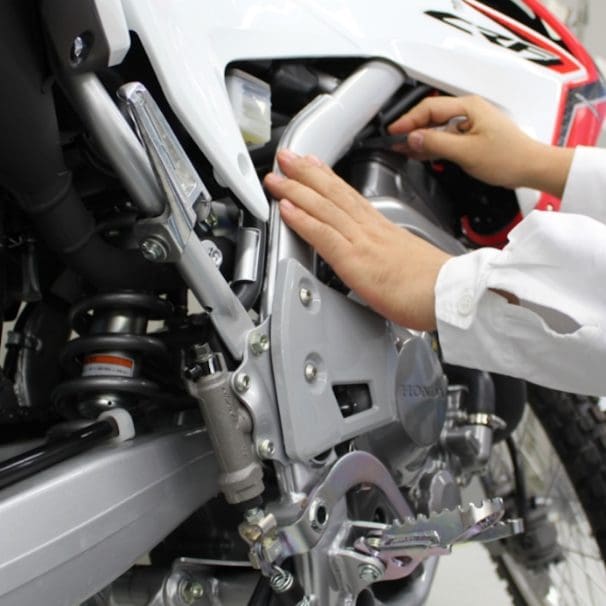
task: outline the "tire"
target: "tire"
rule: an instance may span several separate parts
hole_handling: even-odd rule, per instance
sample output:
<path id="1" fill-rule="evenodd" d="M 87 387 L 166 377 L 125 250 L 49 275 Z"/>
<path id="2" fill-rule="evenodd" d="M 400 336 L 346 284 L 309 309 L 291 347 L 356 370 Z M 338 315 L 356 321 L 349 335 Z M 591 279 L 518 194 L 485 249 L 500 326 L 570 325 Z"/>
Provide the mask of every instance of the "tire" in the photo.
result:
<path id="1" fill-rule="evenodd" d="M 555 563 L 555 553 L 549 564 L 541 563 L 535 566 L 529 553 L 532 549 L 524 536 L 487 546 L 497 565 L 497 572 L 508 584 L 513 603 L 517 606 L 566 606 L 580 604 L 587 606 L 606 605 L 606 417 L 594 399 L 529 385 L 527 412 L 513 436 L 525 472 L 528 496 L 549 499 L 544 507 L 551 528 L 556 529 L 561 561 Z M 485 487 L 504 496 L 514 488 L 511 460 L 504 445 L 498 445 L 494 450 Z M 542 526 L 542 536 L 551 529 Z"/>

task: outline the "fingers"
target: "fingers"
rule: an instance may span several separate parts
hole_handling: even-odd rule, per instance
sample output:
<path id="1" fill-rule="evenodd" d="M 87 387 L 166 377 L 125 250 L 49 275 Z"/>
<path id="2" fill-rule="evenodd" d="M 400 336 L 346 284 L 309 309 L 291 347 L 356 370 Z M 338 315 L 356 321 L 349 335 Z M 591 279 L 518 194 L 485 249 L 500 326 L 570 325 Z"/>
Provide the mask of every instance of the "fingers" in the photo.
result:
<path id="1" fill-rule="evenodd" d="M 352 245 L 345 237 L 331 226 L 320 221 L 286 199 L 281 199 L 280 204 L 280 210 L 282 218 L 288 226 L 292 229 L 304 240 L 309 244 L 332 266 L 337 266 L 350 255 Z"/>
<path id="2" fill-rule="evenodd" d="M 409 155 L 419 160 L 444 159 L 463 165 L 466 163 L 470 156 L 470 139 L 473 135 L 456 134 L 430 129 L 423 129 L 414 132 L 409 138 L 408 147 Z"/>
<path id="3" fill-rule="evenodd" d="M 317 220 L 330 226 L 349 240 L 353 240 L 358 226 L 347 213 L 311 188 L 304 185 L 294 180 L 271 173 L 265 177 L 264 183 L 274 198 L 278 200 L 285 198 Z"/>
<path id="4" fill-rule="evenodd" d="M 444 124 L 452 118 L 463 115 L 467 115 L 468 110 L 468 106 L 466 98 L 456 97 L 428 97 L 389 126 L 388 129 L 392 134 L 407 133 L 417 129 L 430 127 Z"/>
<path id="5" fill-rule="evenodd" d="M 300 157 L 287 150 L 281 150 L 278 154 L 278 160 L 281 168 L 285 175 L 313 190 L 325 198 L 358 223 L 363 223 L 367 221 L 369 214 L 374 214 L 374 209 L 359 193 L 340 178 L 324 163 L 312 156 Z M 289 199 L 298 204 L 298 200 Z"/>

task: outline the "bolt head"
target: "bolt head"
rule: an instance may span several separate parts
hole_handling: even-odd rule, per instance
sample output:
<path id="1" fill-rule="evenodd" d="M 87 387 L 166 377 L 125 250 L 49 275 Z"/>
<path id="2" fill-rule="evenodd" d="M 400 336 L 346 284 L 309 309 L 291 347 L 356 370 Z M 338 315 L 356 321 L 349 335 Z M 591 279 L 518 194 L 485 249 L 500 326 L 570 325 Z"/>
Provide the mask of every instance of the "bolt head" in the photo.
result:
<path id="1" fill-rule="evenodd" d="M 154 262 L 161 262 L 166 260 L 168 256 L 168 251 L 163 242 L 155 238 L 146 238 L 140 245 L 141 252 L 146 260 Z"/>
<path id="2" fill-rule="evenodd" d="M 268 439 L 264 439 L 266 440 L 262 440 L 258 446 L 258 452 L 261 458 L 266 458 L 264 459 L 270 458 L 274 455 L 275 451 L 275 446 L 273 442 Z"/>
<path id="3" fill-rule="evenodd" d="M 245 373 L 238 373 L 235 378 L 234 382 L 235 388 L 238 393 L 245 393 L 250 387 L 250 376 Z"/>
<path id="4" fill-rule="evenodd" d="M 264 334 L 254 334 L 251 338 L 250 345 L 251 351 L 256 355 L 260 355 L 263 353 L 268 351 L 270 347 L 270 343 L 268 335 Z"/>
<path id="5" fill-rule="evenodd" d="M 299 292 L 299 296 L 301 303 L 305 306 L 309 306 L 311 303 L 313 299 L 313 294 L 311 290 L 307 288 L 303 287 L 302 287 Z"/>
<path id="6" fill-rule="evenodd" d="M 316 365 L 311 362 L 305 363 L 304 372 L 305 379 L 309 382 L 313 382 L 316 380 L 318 372 Z"/>
<path id="7" fill-rule="evenodd" d="M 381 571 L 378 567 L 371 564 L 364 564 L 359 567 L 358 572 L 359 578 L 364 581 L 368 583 L 373 583 L 380 579 L 382 575 Z"/>
<path id="8" fill-rule="evenodd" d="M 202 599 L 204 595 L 204 587 L 200 582 L 196 581 L 187 581 L 181 586 L 180 591 L 180 596 L 183 601 L 187 604 L 193 604 L 198 601 Z"/>

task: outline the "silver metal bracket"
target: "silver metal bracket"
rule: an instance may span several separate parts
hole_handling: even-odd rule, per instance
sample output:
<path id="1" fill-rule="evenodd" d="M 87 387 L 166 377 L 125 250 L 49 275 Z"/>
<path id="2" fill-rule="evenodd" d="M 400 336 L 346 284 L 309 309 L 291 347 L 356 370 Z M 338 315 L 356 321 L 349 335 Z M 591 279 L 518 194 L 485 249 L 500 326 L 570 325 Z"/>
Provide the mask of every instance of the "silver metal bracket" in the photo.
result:
<path id="1" fill-rule="evenodd" d="M 233 374 L 232 387 L 250 414 L 253 421 L 253 437 L 257 452 L 261 458 L 275 460 L 287 465 L 288 461 L 284 448 L 274 384 L 271 355 L 270 324 L 270 319 L 266 319 L 263 323 L 249 331 L 244 335 L 246 346 L 243 352 L 242 363 Z"/>
<path id="2" fill-rule="evenodd" d="M 172 130 L 152 97 L 141 83 L 129 83 L 119 88 L 118 95 L 147 154 L 168 204 L 160 216 L 139 221 L 135 229 L 144 255 L 151 261 L 175 263 L 181 274 L 199 302 L 207 311 L 211 320 L 234 358 L 241 359 L 246 348 L 245 335 L 254 325 L 244 308 L 218 269 L 216 250 L 198 239 L 194 231 L 195 224 L 211 216 L 210 195 Z"/>

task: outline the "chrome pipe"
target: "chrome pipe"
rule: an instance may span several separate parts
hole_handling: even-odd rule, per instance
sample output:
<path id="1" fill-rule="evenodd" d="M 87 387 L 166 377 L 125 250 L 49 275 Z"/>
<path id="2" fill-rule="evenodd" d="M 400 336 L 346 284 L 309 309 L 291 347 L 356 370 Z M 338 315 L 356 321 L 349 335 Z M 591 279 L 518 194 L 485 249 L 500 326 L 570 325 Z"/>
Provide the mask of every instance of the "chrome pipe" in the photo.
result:
<path id="1" fill-rule="evenodd" d="M 165 202 L 147 155 L 132 129 L 96 75 L 89 73 L 78 75 L 70 75 L 65 78 L 64 84 L 80 115 L 87 127 L 91 131 L 135 203 L 146 217 L 153 217 L 160 215 L 164 210 Z"/>
<path id="2" fill-rule="evenodd" d="M 318 96 L 291 121 L 281 139 L 277 149 L 287 148 L 299 155 L 313 154 L 332 166 L 347 152 L 356 136 L 373 118 L 385 103 L 405 82 L 406 76 L 400 69 L 386 62 L 375 60 L 367 63 L 339 85 L 332 93 Z M 313 252 L 310 247 L 299 239 L 281 220 L 278 205 L 273 202 L 270 214 L 270 229 L 267 279 L 263 295 L 261 310 L 262 318 L 271 315 L 278 265 L 282 259 L 294 258 L 309 270 L 313 269 Z M 279 168 L 276 161 L 273 170 L 279 173 Z"/>

